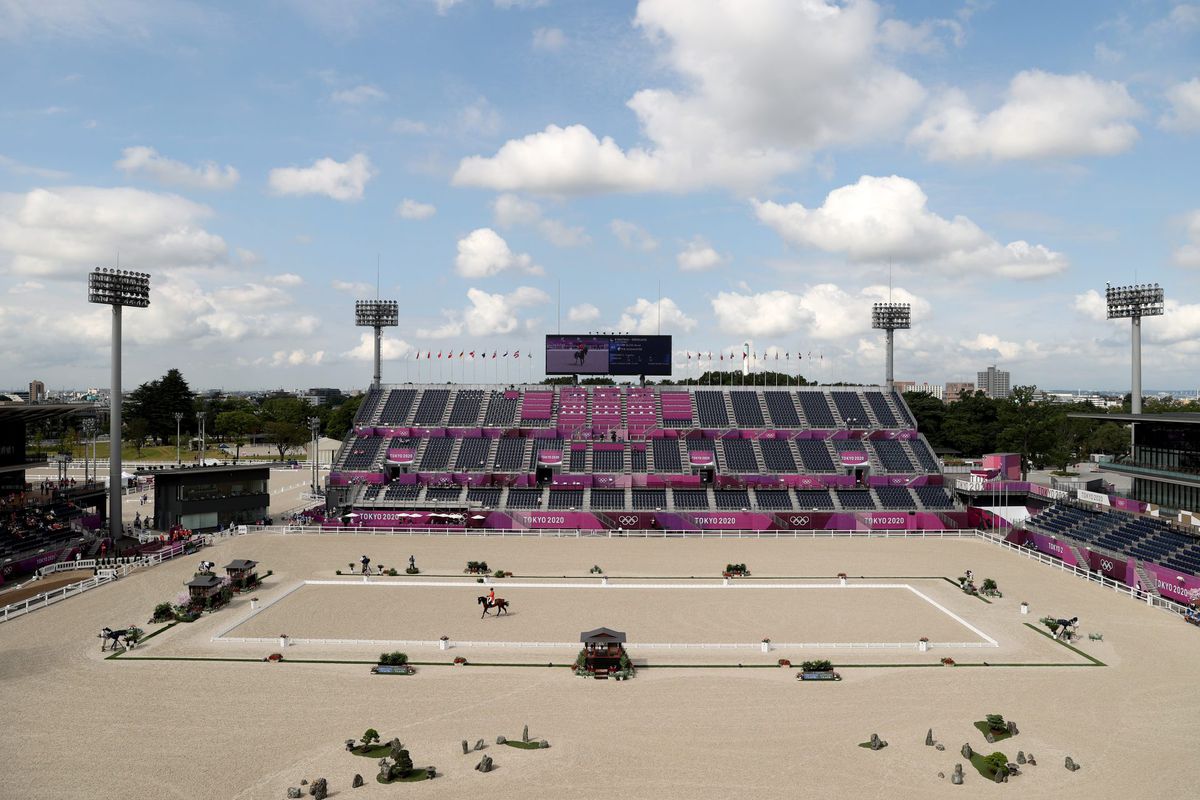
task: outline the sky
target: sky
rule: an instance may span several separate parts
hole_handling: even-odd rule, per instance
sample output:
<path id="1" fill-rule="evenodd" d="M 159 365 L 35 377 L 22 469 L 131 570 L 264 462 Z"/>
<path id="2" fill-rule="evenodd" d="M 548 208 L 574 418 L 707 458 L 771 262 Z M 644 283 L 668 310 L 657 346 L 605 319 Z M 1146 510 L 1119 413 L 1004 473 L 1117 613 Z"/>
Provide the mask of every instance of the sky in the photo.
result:
<path id="1" fill-rule="evenodd" d="M 402 324 L 385 332 L 384 381 L 541 379 L 543 334 L 606 331 L 672 334 L 678 378 L 749 343 L 761 367 L 789 367 L 813 380 L 883 381 L 883 334 L 869 328 L 872 302 L 911 302 L 913 328 L 896 334 L 896 378 L 935 383 L 971 379 L 990 363 L 1011 371 L 1014 384 L 1123 390 L 1129 386 L 1129 322 L 1104 320 L 1103 285 L 1158 282 L 1166 289 L 1166 314 L 1143 324 L 1144 386 L 1190 388 L 1200 383 L 1200 4 L 1171 1 L 837 3 L 818 0 L 280 0 L 196 3 L 185 0 L 0 0 L 0 392 L 41 378 L 51 389 L 107 386 L 110 311 L 86 302 L 86 275 L 93 267 L 119 267 L 151 274 L 151 307 L 124 311 L 124 382 L 129 387 L 179 367 L 195 388 L 364 387 L 371 381 L 371 332 L 354 326 L 353 301 L 377 296 L 399 304 Z M 521 357 L 492 363 L 490 351 Z"/>

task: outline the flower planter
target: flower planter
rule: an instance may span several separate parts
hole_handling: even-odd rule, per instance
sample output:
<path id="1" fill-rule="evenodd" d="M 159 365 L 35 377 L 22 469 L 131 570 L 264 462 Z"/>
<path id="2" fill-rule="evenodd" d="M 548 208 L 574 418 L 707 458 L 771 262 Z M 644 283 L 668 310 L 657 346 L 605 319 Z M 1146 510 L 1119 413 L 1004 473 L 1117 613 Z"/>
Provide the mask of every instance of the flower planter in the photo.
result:
<path id="1" fill-rule="evenodd" d="M 443 651 L 449 649 L 450 643 L 448 637 L 442 636 L 439 641 L 439 649 Z"/>
<path id="2" fill-rule="evenodd" d="M 287 648 L 289 645 L 289 637 L 286 635 L 280 635 L 279 640 L 281 648 Z"/>
<path id="3" fill-rule="evenodd" d="M 761 652 L 766 653 L 770 652 L 771 648 L 770 639 L 764 639 L 761 643 Z"/>
<path id="4" fill-rule="evenodd" d="M 259 607 L 259 602 L 257 598 L 251 598 L 250 604 L 252 611 L 257 611 Z"/>
<path id="5" fill-rule="evenodd" d="M 1027 615 L 1029 612 L 1029 606 L 1027 602 L 1022 602 L 1020 606 L 1020 613 L 1023 615 Z"/>
<path id="6" fill-rule="evenodd" d="M 929 649 L 929 639 L 922 637 L 918 642 L 918 652 L 927 652 Z"/>

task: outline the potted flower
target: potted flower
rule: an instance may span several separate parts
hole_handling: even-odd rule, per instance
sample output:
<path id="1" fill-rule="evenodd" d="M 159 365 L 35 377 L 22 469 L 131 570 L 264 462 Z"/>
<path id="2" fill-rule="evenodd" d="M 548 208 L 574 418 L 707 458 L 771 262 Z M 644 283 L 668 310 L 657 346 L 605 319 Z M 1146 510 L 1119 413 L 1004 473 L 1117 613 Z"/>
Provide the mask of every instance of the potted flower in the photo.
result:
<path id="1" fill-rule="evenodd" d="M 791 663 L 789 659 L 779 659 L 777 664 L 781 667 L 786 668 L 791 668 Z"/>
<path id="2" fill-rule="evenodd" d="M 453 659 L 453 664 L 456 666 L 462 666 L 467 664 L 467 658 L 460 656 L 458 656 Z"/>
<path id="3" fill-rule="evenodd" d="M 763 638 L 761 641 L 761 649 L 764 654 L 770 651 L 770 647 L 771 641 L 769 638 Z"/>
<path id="4" fill-rule="evenodd" d="M 837 573 L 837 577 L 841 586 L 847 586 L 847 574 L 843 572 Z"/>
<path id="5" fill-rule="evenodd" d="M 439 642 L 439 650 L 445 650 L 449 648 L 449 637 L 445 635 L 441 635 Z"/>
<path id="6" fill-rule="evenodd" d="M 1029 605 L 1027 601 L 1022 601 L 1020 605 L 1020 613 L 1023 615 L 1027 615 L 1029 612 Z"/>
<path id="7" fill-rule="evenodd" d="M 280 634 L 279 639 L 281 648 L 286 648 L 289 644 L 289 638 L 287 634 Z"/>
<path id="8" fill-rule="evenodd" d="M 279 662 L 283 660 L 283 657 L 281 653 L 273 653 L 263 660 L 270 662 Z"/>
<path id="9" fill-rule="evenodd" d="M 259 601 L 257 597 L 250 598 L 251 607 L 252 611 L 257 611 L 258 607 Z"/>
<path id="10" fill-rule="evenodd" d="M 947 657 L 941 658 L 941 664 L 947 666 L 954 666 L 955 662 L 953 658 Z"/>
<path id="11" fill-rule="evenodd" d="M 921 636 L 918 641 L 918 648 L 919 652 L 927 652 L 929 648 L 929 641 L 928 637 Z"/>

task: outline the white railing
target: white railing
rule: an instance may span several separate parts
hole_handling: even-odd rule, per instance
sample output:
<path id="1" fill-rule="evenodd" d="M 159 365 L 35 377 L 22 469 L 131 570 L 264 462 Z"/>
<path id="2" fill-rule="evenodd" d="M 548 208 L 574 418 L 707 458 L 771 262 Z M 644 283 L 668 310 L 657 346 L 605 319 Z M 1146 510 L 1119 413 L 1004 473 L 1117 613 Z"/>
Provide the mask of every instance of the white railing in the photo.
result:
<path id="1" fill-rule="evenodd" d="M 770 652 L 800 649 L 854 649 L 919 650 L 918 642 L 802 642 L 798 643 L 772 643 Z M 303 638 L 288 637 L 289 645 L 338 645 L 388 647 L 440 647 L 440 640 L 396 640 Z M 516 649 L 545 649 L 552 648 L 577 650 L 581 645 L 577 642 L 493 641 L 469 641 L 449 640 L 447 649 L 469 648 Z M 629 642 L 628 644 L 642 650 L 746 650 L 761 651 L 761 643 L 682 643 L 678 642 L 658 643 Z M 213 641 L 237 644 L 279 644 L 280 637 L 214 637 Z M 956 649 L 994 647 L 999 645 L 986 642 L 930 642 L 928 649 Z"/>
<path id="2" fill-rule="evenodd" d="M 94 569 L 98 572 L 94 577 L 48 591 L 19 602 L 0 607 L 0 623 L 37 609 L 46 607 L 67 598 L 72 597 L 123 577 L 138 569 L 153 566 L 184 554 L 185 543 L 180 542 L 168 548 L 144 556 L 106 559 L 87 559 L 62 561 L 39 569 L 36 574 L 40 578 L 57 572 L 81 569 Z M 211 544 L 207 537 L 202 537 L 202 544 Z"/>
<path id="3" fill-rule="evenodd" d="M 799 538 L 975 538 L 977 532 L 973 529 L 919 530 L 812 530 L 806 529 L 786 530 L 671 530 L 649 529 L 598 530 L 566 529 L 501 529 L 479 528 L 456 529 L 425 526 L 405 528 L 349 527 L 327 529 L 320 526 L 275 525 L 271 526 L 249 526 L 249 532 L 322 535 L 384 535 L 485 537 L 490 536 L 564 538 L 778 538 L 786 539 Z"/>

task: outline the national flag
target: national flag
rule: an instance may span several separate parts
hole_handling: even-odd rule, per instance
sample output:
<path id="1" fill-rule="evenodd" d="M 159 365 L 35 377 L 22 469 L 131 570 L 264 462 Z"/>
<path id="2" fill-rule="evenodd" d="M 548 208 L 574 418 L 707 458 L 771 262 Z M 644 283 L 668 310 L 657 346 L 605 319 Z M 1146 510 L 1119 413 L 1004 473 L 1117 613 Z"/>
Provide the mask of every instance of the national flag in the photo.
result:
<path id="1" fill-rule="evenodd" d="M 779 360 L 779 356 L 777 351 L 776 351 L 774 360 Z"/>
<path id="2" fill-rule="evenodd" d="M 471 359 L 474 359 L 475 357 L 475 351 L 469 351 L 469 355 Z"/>
<path id="3" fill-rule="evenodd" d="M 687 352 L 687 360 L 689 361 L 691 360 L 691 356 L 690 352 Z"/>
<path id="4" fill-rule="evenodd" d="M 438 356 L 439 359 L 441 359 L 443 354 L 442 351 L 439 351 Z"/>
<path id="5" fill-rule="evenodd" d="M 502 357 L 508 357 L 509 353 L 507 350 L 503 355 Z"/>
<path id="6" fill-rule="evenodd" d="M 417 351 L 416 356 L 416 360 L 420 360 L 421 356 L 419 351 Z"/>
<path id="7" fill-rule="evenodd" d="M 719 355 L 719 360 L 722 361 L 724 360 L 724 356 L 722 351 Z"/>
<path id="8" fill-rule="evenodd" d="M 497 351 L 493 351 L 492 358 L 493 360 L 497 358 Z"/>
<path id="9" fill-rule="evenodd" d="M 426 358 L 427 360 L 432 358 L 432 354 L 431 351 L 427 351 Z"/>
<path id="10" fill-rule="evenodd" d="M 748 359 L 750 355 L 748 351 L 744 351 L 743 354 L 743 359 Z"/>
<path id="11" fill-rule="evenodd" d="M 457 356 L 461 359 L 464 355 L 464 351 L 460 351 L 459 356 Z"/>
<path id="12" fill-rule="evenodd" d="M 519 358 L 519 350 L 515 351 L 514 350 L 513 357 L 515 358 Z"/>
<path id="13" fill-rule="evenodd" d="M 527 358 L 532 359 L 532 352 L 530 352 L 527 354 Z"/>
<path id="14" fill-rule="evenodd" d="M 790 360 L 790 351 L 786 353 L 785 354 L 785 360 L 791 361 Z"/>
<path id="15" fill-rule="evenodd" d="M 452 351 L 447 352 L 447 359 L 453 359 L 454 355 Z"/>

